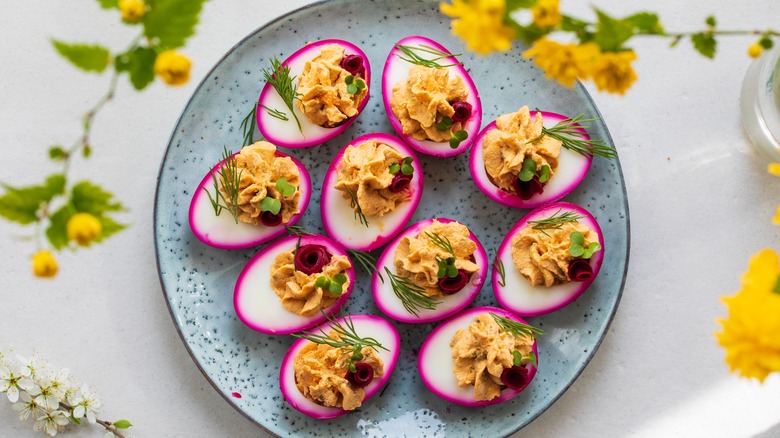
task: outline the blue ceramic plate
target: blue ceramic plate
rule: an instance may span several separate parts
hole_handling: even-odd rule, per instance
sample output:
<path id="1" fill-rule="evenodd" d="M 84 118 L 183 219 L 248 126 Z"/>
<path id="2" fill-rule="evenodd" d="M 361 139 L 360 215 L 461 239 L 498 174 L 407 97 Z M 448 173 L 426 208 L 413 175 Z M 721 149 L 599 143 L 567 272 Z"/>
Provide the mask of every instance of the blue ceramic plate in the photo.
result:
<path id="1" fill-rule="evenodd" d="M 172 135 L 160 169 L 155 206 L 154 228 L 159 276 L 174 324 L 192 357 L 212 385 L 230 404 L 267 431 L 280 436 L 390 435 L 505 436 L 529 423 L 548 407 L 573 383 L 597 349 L 618 306 L 626 274 L 629 243 L 629 217 L 625 188 L 618 160 L 596 159 L 583 183 L 564 199 L 590 210 L 603 227 L 606 253 L 603 268 L 591 288 L 574 303 L 552 314 L 529 319 L 548 333 L 539 342 L 539 373 L 526 391 L 509 402 L 484 408 L 468 408 L 449 404 L 430 393 L 419 379 L 416 363 L 418 348 L 434 324 L 417 325 L 397 324 L 403 345 L 396 371 L 383 395 L 374 397 L 358 411 L 331 421 L 318 421 L 305 416 L 288 406 L 278 388 L 279 365 L 293 338 L 289 336 L 271 336 L 251 331 L 236 318 L 232 302 L 233 288 L 240 271 L 257 249 L 226 251 L 205 246 L 190 233 L 187 216 L 191 194 L 208 169 L 220 159 L 223 144 L 236 151 L 242 144 L 241 122 L 253 106 L 264 83 L 261 71 L 275 54 L 281 60 L 309 41 L 332 38 L 348 40 L 364 48 L 376 73 L 382 71 L 383 62 L 393 43 L 405 36 L 422 33 L 456 52 L 465 52 L 462 43 L 450 34 L 448 19 L 438 12 L 438 1 L 400 0 L 393 1 L 333 0 L 299 9 L 255 31 L 229 51 L 204 79 L 184 109 Z M 558 113 L 601 117 L 581 85 L 568 90 L 546 80 L 541 72 L 520 57 L 521 47 L 483 59 L 467 52 L 462 57 L 481 94 L 485 124 L 524 105 Z M 487 199 L 469 177 L 467 153 L 447 160 L 422 156 L 426 184 L 421 203 L 410 223 L 436 216 L 453 218 L 469 226 L 491 254 L 525 211 L 506 208 Z M 333 154 L 352 138 L 374 131 L 393 133 L 381 101 L 379 74 L 372 79 L 373 93 L 364 113 L 344 133 L 319 147 L 285 151 L 307 165 L 314 186 L 312 201 L 299 225 L 322 233 L 318 201 L 323 176 Z M 346 308 L 350 313 L 379 313 L 370 295 L 370 278 L 362 272 Z M 488 282 L 473 305 L 497 305 Z M 604 123 L 595 123 L 589 134 L 612 144 Z"/>

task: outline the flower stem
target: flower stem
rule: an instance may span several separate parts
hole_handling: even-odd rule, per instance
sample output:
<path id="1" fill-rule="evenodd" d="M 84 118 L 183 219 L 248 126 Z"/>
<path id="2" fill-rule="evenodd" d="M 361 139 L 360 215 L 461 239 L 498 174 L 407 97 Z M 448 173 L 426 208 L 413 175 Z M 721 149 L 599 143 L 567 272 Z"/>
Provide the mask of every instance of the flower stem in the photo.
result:
<path id="1" fill-rule="evenodd" d="M 127 438 L 114 426 L 113 426 L 112 422 L 103 420 L 96 418 L 96 422 L 106 429 L 106 430 L 111 432 L 119 438 Z M 73 411 L 74 407 L 64 402 L 60 402 L 60 406 L 68 411 L 69 416 L 73 417 L 72 416 Z"/>

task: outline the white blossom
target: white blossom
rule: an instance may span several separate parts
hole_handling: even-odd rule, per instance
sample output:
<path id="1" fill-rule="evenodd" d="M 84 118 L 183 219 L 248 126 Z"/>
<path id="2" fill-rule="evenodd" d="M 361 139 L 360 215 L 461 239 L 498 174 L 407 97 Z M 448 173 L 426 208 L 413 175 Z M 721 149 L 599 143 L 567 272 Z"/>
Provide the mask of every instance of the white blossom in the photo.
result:
<path id="1" fill-rule="evenodd" d="M 17 359 L 21 365 L 21 369 L 20 371 L 23 376 L 33 379 L 37 379 L 39 370 L 43 367 L 43 363 L 40 362 L 36 356 L 32 356 L 28 359 L 21 355 L 17 355 Z"/>
<path id="2" fill-rule="evenodd" d="M 73 417 L 79 419 L 86 416 L 88 421 L 93 424 L 96 423 L 96 414 L 100 407 L 101 403 L 96 394 L 92 392 L 85 383 L 81 388 L 76 398 L 76 402 L 73 411 Z"/>
<path id="3" fill-rule="evenodd" d="M 21 421 L 26 422 L 30 418 L 36 419 L 45 413 L 45 410 L 26 392 L 22 391 L 19 395 L 20 401 L 12 405 L 12 409 L 19 412 L 18 415 Z"/>
<path id="4" fill-rule="evenodd" d="M 58 431 L 62 431 L 69 422 L 68 418 L 61 410 L 48 410 L 44 415 L 38 417 L 34 429 L 38 431 L 42 430 L 52 437 L 56 435 Z"/>
<path id="5" fill-rule="evenodd" d="M 35 397 L 35 401 L 40 405 L 47 409 L 55 409 L 58 407 L 63 395 L 58 389 L 52 386 L 52 381 L 47 378 L 43 378 L 36 382 L 36 384 L 30 389 L 28 391 L 31 396 Z"/>
<path id="6" fill-rule="evenodd" d="M 6 393 L 8 400 L 14 404 L 19 398 L 19 390 L 28 390 L 35 386 L 33 382 L 19 371 L 15 372 L 4 366 L 0 366 L 0 392 Z"/>

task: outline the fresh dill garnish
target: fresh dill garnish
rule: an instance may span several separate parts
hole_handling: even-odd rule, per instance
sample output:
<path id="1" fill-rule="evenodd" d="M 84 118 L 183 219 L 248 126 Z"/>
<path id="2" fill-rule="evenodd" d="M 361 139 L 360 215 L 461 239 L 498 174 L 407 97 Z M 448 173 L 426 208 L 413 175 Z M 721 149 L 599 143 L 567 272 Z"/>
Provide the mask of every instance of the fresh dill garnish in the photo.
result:
<path id="1" fill-rule="evenodd" d="M 347 353 L 351 352 L 351 356 L 346 361 L 351 371 L 355 371 L 354 364 L 363 358 L 362 349 L 366 347 L 370 348 L 377 352 L 379 348 L 390 351 L 374 338 L 370 337 L 361 337 L 356 331 L 351 316 L 347 315 L 342 316 L 343 320 L 343 324 L 331 316 L 326 315 L 321 309 L 321 313 L 328 319 L 326 320 L 330 323 L 328 328 L 336 334 L 334 335 L 327 333 L 323 330 L 323 326 L 328 324 L 319 325 L 318 329 L 321 334 L 317 334 L 310 331 L 305 331 L 291 335 L 297 338 L 305 339 L 316 344 L 328 345 L 341 350 Z"/>
<path id="2" fill-rule="evenodd" d="M 294 101 L 299 95 L 293 85 L 295 78 L 290 76 L 290 67 L 282 64 L 275 56 L 271 62 L 272 70 L 263 69 L 263 74 L 267 82 L 271 84 L 294 117 L 300 132 L 302 132 L 302 127 L 293 107 Z"/>
<path id="3" fill-rule="evenodd" d="M 489 312 L 495 321 L 503 331 L 519 338 L 528 336 L 533 338 L 545 334 L 541 329 L 516 321 L 500 316 L 492 312 Z"/>
<path id="4" fill-rule="evenodd" d="M 549 237 L 549 235 L 546 230 L 558 229 L 562 228 L 563 224 L 570 222 L 578 222 L 578 220 L 584 218 L 584 216 L 582 216 L 573 211 L 567 211 L 562 213 L 562 209 L 560 207 L 557 212 L 551 216 L 547 218 L 539 220 L 528 221 L 529 224 L 533 224 L 532 229 L 540 231 Z"/>
<path id="5" fill-rule="evenodd" d="M 240 181 L 243 169 L 238 170 L 235 159 L 230 151 L 223 145 L 223 151 L 222 164 L 217 172 L 211 172 L 215 194 L 213 197 L 206 187 L 203 187 L 214 209 L 215 215 L 219 216 L 223 209 L 229 211 L 233 217 L 236 224 L 239 224 L 239 218 L 238 197 L 240 189 Z"/>
<path id="6" fill-rule="evenodd" d="M 362 209 L 358 201 L 357 196 L 350 188 L 346 188 L 348 194 L 350 198 L 350 206 L 355 210 L 354 215 L 355 219 L 359 220 L 359 222 L 369 228 L 369 223 L 365 215 L 362 211 Z"/>
<path id="7" fill-rule="evenodd" d="M 310 232 L 305 229 L 306 228 L 299 226 L 296 225 L 292 226 L 287 226 L 286 228 L 289 233 L 300 236 L 303 235 L 313 235 L 315 234 Z"/>
<path id="8" fill-rule="evenodd" d="M 435 232 L 431 233 L 426 231 L 424 234 L 429 238 L 434 245 L 446 252 L 450 253 L 453 257 L 457 257 L 450 241 L 446 236 L 443 237 L 436 233 Z"/>
<path id="9" fill-rule="evenodd" d="M 248 115 L 244 118 L 240 125 L 241 130 L 242 128 L 244 143 L 243 141 L 243 145 L 246 146 L 252 144 L 255 130 L 256 122 L 256 113 L 257 105 L 256 103 L 252 105 L 252 109 Z"/>
<path id="10" fill-rule="evenodd" d="M 376 266 L 376 258 L 368 252 L 357 250 L 350 249 L 346 252 L 354 259 L 359 263 L 368 274 L 376 273 L 380 279 L 381 282 L 384 283 L 384 279 L 381 273 Z"/>
<path id="11" fill-rule="evenodd" d="M 289 121 L 289 119 L 284 112 L 280 111 L 281 110 L 272 109 L 264 105 L 259 105 L 263 107 L 270 116 L 274 117 L 283 121 Z"/>
<path id="12" fill-rule="evenodd" d="M 603 140 L 595 139 L 585 140 L 582 136 L 580 130 L 583 129 L 587 130 L 589 126 L 582 123 L 596 121 L 596 118 L 585 119 L 582 113 L 573 118 L 567 118 L 557 123 L 551 128 L 543 127 L 541 135 L 534 139 L 527 142 L 527 144 L 535 142 L 546 136 L 553 138 L 562 142 L 562 146 L 572 151 L 585 156 L 592 156 L 597 155 L 609 159 L 616 157 L 617 153 L 615 149 L 606 145 Z"/>
<path id="13" fill-rule="evenodd" d="M 501 287 L 506 287 L 506 274 L 505 267 L 503 262 L 499 256 L 498 252 L 497 250 L 493 265 L 495 269 L 498 273 L 501 279 L 498 283 Z"/>
<path id="14" fill-rule="evenodd" d="M 419 316 L 419 310 L 422 309 L 434 310 L 440 302 L 425 294 L 425 290 L 408 279 L 404 278 L 392 273 L 386 266 L 385 271 L 388 276 L 392 288 L 395 294 L 401 301 L 405 309 L 410 313 Z"/>
<path id="15" fill-rule="evenodd" d="M 458 275 L 458 269 L 455 267 L 456 255 L 449 239 L 445 236 L 441 236 L 437 233 L 430 233 L 426 231 L 425 235 L 430 239 L 432 243 L 443 251 L 452 255 L 445 259 L 437 256 L 436 258 L 438 265 L 437 277 L 441 279 L 445 277 L 454 278 Z"/>
<path id="16" fill-rule="evenodd" d="M 437 61 L 451 57 L 456 57 L 462 54 L 451 54 L 427 45 L 413 46 L 409 46 L 397 44 L 395 47 L 406 56 L 397 55 L 399 58 L 410 63 L 426 67 L 439 69 L 463 64 L 461 62 L 443 65 L 437 62 Z M 432 58 L 424 56 L 425 54 L 434 56 Z"/>

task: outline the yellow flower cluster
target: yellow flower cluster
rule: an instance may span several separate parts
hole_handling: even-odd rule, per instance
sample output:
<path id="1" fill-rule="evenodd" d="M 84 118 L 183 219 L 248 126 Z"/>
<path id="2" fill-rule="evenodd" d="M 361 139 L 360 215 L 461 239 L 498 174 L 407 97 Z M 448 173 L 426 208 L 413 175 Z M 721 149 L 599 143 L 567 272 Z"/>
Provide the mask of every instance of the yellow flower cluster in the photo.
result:
<path id="1" fill-rule="evenodd" d="M 555 80 L 568 87 L 572 87 L 577 79 L 592 79 L 599 90 L 614 93 L 624 94 L 638 78 L 631 64 L 636 58 L 636 54 L 631 49 L 619 52 L 602 52 L 596 43 L 564 44 L 543 37 L 533 43 L 531 48 L 523 52 L 523 56 L 530 59 L 545 72 L 547 78 Z"/>
<path id="2" fill-rule="evenodd" d="M 510 49 L 515 33 L 513 29 L 505 24 L 504 20 L 505 12 L 505 0 L 453 0 L 453 4 L 441 3 L 440 8 L 443 13 L 453 18 L 452 25 L 452 32 L 463 39 L 468 49 L 483 55 L 489 54 L 493 51 L 505 51 Z"/>
<path id="3" fill-rule="evenodd" d="M 81 246 L 89 246 L 95 239 L 99 237 L 102 232 L 102 226 L 99 220 L 94 216 L 88 213 L 75 213 L 68 221 L 66 225 L 67 236 L 70 241 L 74 241 Z"/>
<path id="4" fill-rule="evenodd" d="M 119 0 L 118 5 L 121 15 L 123 21 L 130 23 L 134 23 L 140 21 L 146 13 L 146 3 L 142 0 Z"/>
<path id="5" fill-rule="evenodd" d="M 539 0 L 531 10 L 533 17 L 533 23 L 540 28 L 552 28 L 558 26 L 562 20 L 562 16 L 560 12 L 559 5 L 560 0 Z"/>
<path id="6" fill-rule="evenodd" d="M 771 373 L 780 371 L 780 259 L 772 249 L 764 249 L 750 260 L 748 271 L 742 276 L 742 290 L 733 296 L 722 298 L 728 309 L 728 318 L 717 321 L 723 326 L 723 331 L 715 334 L 717 341 L 726 351 L 726 362 L 732 370 L 747 378 L 755 378 L 762 382 Z"/>
<path id="7" fill-rule="evenodd" d="M 40 250 L 32 256 L 32 265 L 33 273 L 36 277 L 45 278 L 51 278 L 55 277 L 58 271 L 58 265 L 56 260 L 51 252 L 47 250 Z"/>
<path id="8" fill-rule="evenodd" d="M 173 50 L 166 50 L 157 55 L 154 65 L 154 71 L 166 84 L 175 86 L 184 84 L 190 79 L 190 71 L 192 63 L 189 58 Z"/>

